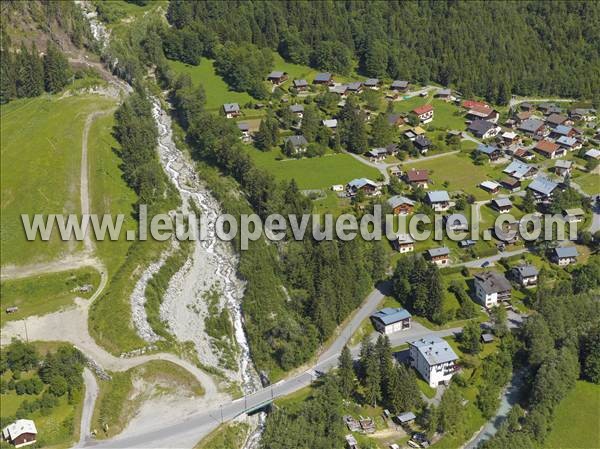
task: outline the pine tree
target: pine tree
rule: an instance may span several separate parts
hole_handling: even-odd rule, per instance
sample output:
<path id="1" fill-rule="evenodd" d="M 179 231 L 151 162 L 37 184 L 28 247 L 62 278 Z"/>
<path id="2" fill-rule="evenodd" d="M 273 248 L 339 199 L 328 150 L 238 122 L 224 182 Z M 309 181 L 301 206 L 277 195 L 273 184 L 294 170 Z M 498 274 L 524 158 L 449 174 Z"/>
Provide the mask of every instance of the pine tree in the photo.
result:
<path id="1" fill-rule="evenodd" d="M 390 143 L 392 139 L 392 127 L 388 124 L 386 116 L 383 114 L 378 114 L 376 118 L 373 121 L 371 129 L 371 146 L 376 147 L 383 147 Z"/>
<path id="2" fill-rule="evenodd" d="M 55 93 L 60 91 L 67 85 L 69 77 L 69 66 L 66 57 L 63 55 L 55 44 L 49 42 L 46 55 L 44 57 L 44 70 L 45 90 L 48 92 Z"/>
<path id="3" fill-rule="evenodd" d="M 304 111 L 302 120 L 301 129 L 302 135 L 310 142 L 314 142 L 317 135 L 318 130 L 319 126 L 319 119 L 317 109 L 313 106 L 307 106 Z"/>
<path id="4" fill-rule="evenodd" d="M 375 351 L 371 351 L 365 362 L 364 391 L 365 401 L 372 406 L 377 406 L 378 401 L 380 401 L 382 396 L 381 393 L 381 369 L 379 360 Z"/>
<path id="5" fill-rule="evenodd" d="M 0 53 L 0 103 L 2 104 L 6 103 L 17 96 L 15 74 L 15 64 L 13 56 L 8 50 L 2 50 Z"/>
<path id="6" fill-rule="evenodd" d="M 344 398 L 350 398 L 354 391 L 354 382 L 355 376 L 352 357 L 350 351 L 347 346 L 344 346 L 339 358 L 338 367 L 338 378 L 340 391 Z"/>
<path id="7" fill-rule="evenodd" d="M 17 80 L 17 97 L 32 97 L 39 96 L 43 92 L 44 78 L 43 65 L 38 55 L 37 48 L 33 45 L 32 50 L 28 51 L 25 45 L 22 44 L 17 60 L 18 71 Z"/>

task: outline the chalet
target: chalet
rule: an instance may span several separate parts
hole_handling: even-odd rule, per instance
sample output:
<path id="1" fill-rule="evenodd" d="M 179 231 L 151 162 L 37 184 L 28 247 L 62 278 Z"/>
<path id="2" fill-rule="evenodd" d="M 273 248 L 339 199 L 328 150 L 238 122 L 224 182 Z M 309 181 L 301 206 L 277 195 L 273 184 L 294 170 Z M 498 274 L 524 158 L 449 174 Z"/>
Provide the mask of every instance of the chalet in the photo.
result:
<path id="1" fill-rule="evenodd" d="M 572 151 L 580 149 L 582 145 L 580 141 L 574 137 L 560 136 L 556 141 L 557 144 L 568 151 Z"/>
<path id="2" fill-rule="evenodd" d="M 484 109 L 486 108 L 491 110 L 491 107 L 486 103 L 473 100 L 463 100 L 461 104 L 462 107 L 468 110 L 475 109 Z"/>
<path id="3" fill-rule="evenodd" d="M 479 186 L 484 190 L 492 194 L 496 194 L 498 193 L 500 188 L 500 184 L 496 182 L 487 180 L 482 182 L 481 182 Z"/>
<path id="4" fill-rule="evenodd" d="M 454 214 L 450 215 L 443 216 L 443 220 L 446 230 L 454 232 L 468 231 L 468 222 L 466 218 L 463 214 Z"/>
<path id="5" fill-rule="evenodd" d="M 520 112 L 515 115 L 516 122 L 519 124 L 531 118 L 532 117 L 532 113 L 530 112 Z"/>
<path id="6" fill-rule="evenodd" d="M 414 109 L 412 111 L 422 123 L 428 123 L 432 121 L 434 116 L 434 110 L 432 106 L 428 104 L 421 106 Z"/>
<path id="7" fill-rule="evenodd" d="M 532 112 L 534 109 L 534 105 L 528 102 L 524 102 L 520 104 L 520 109 L 523 111 L 528 112 Z"/>
<path id="8" fill-rule="evenodd" d="M 497 199 L 493 199 L 491 203 L 492 207 L 501 213 L 506 214 L 504 213 L 509 213 L 513 206 L 513 205 L 512 201 L 508 198 L 495 198 Z"/>
<path id="9" fill-rule="evenodd" d="M 304 109 L 304 105 L 300 104 L 293 104 L 289 106 L 289 110 L 290 110 L 292 114 L 296 115 L 299 119 L 303 118 Z"/>
<path id="10" fill-rule="evenodd" d="M 518 148 L 513 154 L 515 157 L 521 160 L 526 161 L 530 161 L 534 159 L 535 157 L 534 153 L 524 148 Z"/>
<path id="11" fill-rule="evenodd" d="M 512 192 L 520 190 L 521 186 L 521 182 L 519 179 L 512 177 L 508 177 L 501 180 L 501 185 L 508 190 Z"/>
<path id="12" fill-rule="evenodd" d="M 393 308 L 387 307 L 374 313 L 370 317 L 374 327 L 380 333 L 385 335 L 411 328 L 411 314 L 406 310 L 402 308 Z"/>
<path id="13" fill-rule="evenodd" d="M 520 238 L 519 232 L 520 228 L 520 222 L 510 215 L 507 220 L 503 222 L 501 226 L 493 226 L 492 231 L 494 236 L 504 244 L 513 244 L 517 242 Z"/>
<path id="14" fill-rule="evenodd" d="M 241 137 L 240 137 L 242 141 L 248 141 L 250 138 L 250 127 L 248 123 L 241 122 L 237 122 L 237 126 L 241 133 Z"/>
<path id="15" fill-rule="evenodd" d="M 580 208 L 570 208 L 572 209 L 567 209 L 563 210 L 563 216 L 565 220 L 566 221 L 570 223 L 578 223 L 583 221 L 585 217 L 585 215 L 584 211 Z"/>
<path id="16" fill-rule="evenodd" d="M 511 145 L 519 142 L 519 137 L 517 133 L 510 131 L 505 131 L 501 136 L 504 143 L 508 145 Z"/>
<path id="17" fill-rule="evenodd" d="M 413 144 L 422 154 L 425 154 L 431 146 L 432 142 L 423 135 L 420 135 L 415 138 Z"/>
<path id="18" fill-rule="evenodd" d="M 388 125 L 399 128 L 405 124 L 405 121 L 403 116 L 399 114 L 388 114 L 386 118 L 387 118 Z"/>
<path id="19" fill-rule="evenodd" d="M 326 73 L 318 73 L 315 77 L 313 81 L 313 84 L 324 85 L 331 85 L 333 82 L 333 78 L 331 73 L 324 72 Z"/>
<path id="20" fill-rule="evenodd" d="M 392 211 L 395 215 L 406 215 L 410 214 L 414 210 L 415 202 L 403 196 L 399 195 L 396 195 L 391 197 L 387 200 L 387 204 L 391 207 Z"/>
<path id="21" fill-rule="evenodd" d="M 338 85 L 330 86 L 329 88 L 329 92 L 337 94 L 343 97 L 347 96 L 348 91 L 348 87 L 349 86 L 340 84 Z"/>
<path id="22" fill-rule="evenodd" d="M 364 83 L 364 87 L 372 89 L 377 90 L 380 88 L 381 82 L 379 79 L 375 78 L 368 78 Z"/>
<path id="23" fill-rule="evenodd" d="M 577 120 L 590 121 L 594 119 L 595 109 L 576 108 L 569 111 L 569 117 L 573 120 Z"/>
<path id="24" fill-rule="evenodd" d="M 409 139 L 409 140 L 414 142 L 414 141 L 418 136 L 423 135 L 425 134 L 425 130 L 418 126 L 416 127 L 411 129 L 404 132 L 404 136 Z"/>
<path id="25" fill-rule="evenodd" d="M 554 248 L 551 257 L 552 261 L 560 266 L 566 266 L 573 263 L 577 263 L 577 258 L 579 255 L 577 248 L 574 246 L 567 246 L 559 247 L 561 246 Z"/>
<path id="26" fill-rule="evenodd" d="M 570 126 L 564 125 L 558 125 L 551 131 L 550 136 L 551 138 L 555 138 L 556 139 L 563 136 L 568 137 L 574 137 L 578 134 L 577 133 L 576 129 Z"/>
<path id="27" fill-rule="evenodd" d="M 467 119 L 472 121 L 479 120 L 485 120 L 493 123 L 497 123 L 499 117 L 499 113 L 493 109 L 486 107 L 474 107 L 467 111 L 466 116 Z"/>
<path id="28" fill-rule="evenodd" d="M 448 210 L 450 207 L 450 198 L 447 191 L 433 191 L 427 193 L 426 200 L 427 202 L 432 208 L 435 212 L 442 212 Z"/>
<path id="29" fill-rule="evenodd" d="M 513 268 L 512 271 L 513 278 L 523 287 L 531 287 L 537 285 L 538 276 L 539 272 L 535 266 L 530 264 L 523 264 Z"/>
<path id="30" fill-rule="evenodd" d="M 396 177 L 399 178 L 403 176 L 403 173 L 400 167 L 396 165 L 393 165 L 389 170 L 391 175 Z"/>
<path id="31" fill-rule="evenodd" d="M 554 191 L 558 188 L 558 184 L 542 176 L 537 176 L 527 187 L 527 189 L 531 190 L 538 201 L 545 201 L 549 199 L 553 195 Z"/>
<path id="32" fill-rule="evenodd" d="M 238 103 L 227 103 L 223 105 L 223 111 L 226 117 L 229 118 L 233 118 L 237 117 L 241 115 L 241 112 L 240 107 Z"/>
<path id="33" fill-rule="evenodd" d="M 596 160 L 600 159 L 600 150 L 596 149 L 590 149 L 585 153 L 585 157 L 589 159 L 596 159 Z"/>
<path id="34" fill-rule="evenodd" d="M 510 282 L 506 279 L 504 275 L 494 271 L 484 271 L 474 275 L 475 296 L 481 305 L 487 308 L 496 306 L 501 302 L 510 301 L 512 288 Z"/>
<path id="35" fill-rule="evenodd" d="M 300 135 L 290 136 L 285 138 L 284 142 L 286 147 L 291 146 L 294 154 L 298 154 L 303 153 L 307 150 L 308 142 L 304 136 Z"/>
<path id="36" fill-rule="evenodd" d="M 503 173 L 507 174 L 519 180 L 529 179 L 533 177 L 538 170 L 533 166 L 520 161 L 513 161 L 503 170 Z"/>
<path id="37" fill-rule="evenodd" d="M 426 251 L 426 255 L 428 259 L 433 263 L 439 266 L 447 266 L 449 263 L 449 256 L 450 250 L 446 247 L 441 247 L 437 248 L 433 248 Z"/>
<path id="38" fill-rule="evenodd" d="M 546 122 L 550 128 L 554 128 L 560 125 L 566 125 L 568 120 L 569 119 L 565 116 L 560 114 L 552 114 L 547 117 L 546 118 Z"/>
<path id="39" fill-rule="evenodd" d="M 413 239 L 407 234 L 399 234 L 396 239 L 392 242 L 394 249 L 400 253 L 404 253 L 413 252 L 415 243 Z"/>
<path id="40" fill-rule="evenodd" d="M 485 154 L 491 161 L 495 161 L 500 158 L 502 154 L 501 150 L 497 147 L 489 145 L 481 144 L 479 144 L 476 150 L 478 153 Z"/>
<path id="41" fill-rule="evenodd" d="M 564 156 L 565 152 L 565 149 L 560 147 L 560 145 L 545 139 L 540 141 L 534 146 L 535 151 L 544 156 L 548 158 L 553 159 L 559 157 Z"/>
<path id="42" fill-rule="evenodd" d="M 5 427 L 2 431 L 2 436 L 4 440 L 18 448 L 35 444 L 37 437 L 37 430 L 34 421 L 27 419 L 19 419 Z"/>
<path id="43" fill-rule="evenodd" d="M 536 119 L 528 118 L 520 123 L 518 126 L 518 130 L 529 135 L 534 136 L 542 136 L 545 131 L 545 125 L 543 121 Z"/>
<path id="44" fill-rule="evenodd" d="M 366 154 L 372 162 L 373 161 L 380 161 L 385 159 L 388 155 L 386 148 L 374 148 L 369 151 Z"/>
<path id="45" fill-rule="evenodd" d="M 276 85 L 280 85 L 288 79 L 288 75 L 287 72 L 279 71 L 273 71 L 267 76 L 267 80 Z"/>
<path id="46" fill-rule="evenodd" d="M 494 123 L 484 120 L 475 120 L 468 125 L 468 130 L 477 137 L 484 139 L 487 139 L 496 136 L 500 132 L 501 128 Z"/>
<path id="47" fill-rule="evenodd" d="M 572 162 L 572 161 L 562 159 L 555 161 L 554 169 L 555 173 L 560 176 L 564 176 L 568 174 L 570 175 L 573 163 Z"/>
<path id="48" fill-rule="evenodd" d="M 410 365 L 417 370 L 430 387 L 435 388 L 441 384 L 446 384 L 458 370 L 458 366 L 456 364 L 458 357 L 447 341 L 437 336 L 430 335 L 409 343 Z"/>
<path id="49" fill-rule="evenodd" d="M 350 93 L 359 93 L 362 91 L 363 83 L 359 81 L 355 81 L 357 82 L 353 82 L 346 85 L 347 91 Z"/>
<path id="50" fill-rule="evenodd" d="M 391 90 L 400 92 L 404 92 L 408 89 L 409 85 L 409 82 L 405 80 L 394 80 L 391 85 L 390 88 Z"/>
<path id="51" fill-rule="evenodd" d="M 297 79 L 293 81 L 293 85 L 296 90 L 301 92 L 307 90 L 309 87 L 308 82 L 304 79 Z"/>
<path id="52" fill-rule="evenodd" d="M 441 89 L 436 92 L 435 97 L 440 99 L 447 100 L 451 100 L 452 98 L 452 90 L 448 88 L 444 88 L 446 89 Z"/>
<path id="53" fill-rule="evenodd" d="M 329 129 L 335 130 L 336 129 L 337 129 L 338 122 L 337 119 L 326 119 L 322 121 L 323 126 Z"/>
<path id="54" fill-rule="evenodd" d="M 553 112 L 550 111 L 554 111 L 557 106 L 553 103 L 549 103 L 545 102 L 544 103 L 540 103 L 537 108 L 537 109 L 545 115 L 549 115 Z"/>
<path id="55" fill-rule="evenodd" d="M 389 144 L 385 147 L 387 151 L 388 155 L 392 156 L 398 153 L 399 149 L 398 145 L 394 143 L 390 143 L 392 144 Z"/>
<path id="56" fill-rule="evenodd" d="M 365 192 L 367 195 L 372 196 L 379 194 L 379 185 L 373 181 L 367 178 L 358 178 L 351 181 L 347 184 L 347 190 L 350 196 L 356 195 L 360 191 Z"/>
<path id="57" fill-rule="evenodd" d="M 424 189 L 428 189 L 429 179 L 429 175 L 428 170 L 424 169 L 421 170 L 417 169 L 411 169 L 406 173 L 407 182 L 414 187 L 420 187 Z"/>
<path id="58" fill-rule="evenodd" d="M 475 245 L 477 243 L 473 240 L 468 239 L 466 240 L 462 240 L 458 242 L 459 247 L 463 248 L 467 248 Z"/>

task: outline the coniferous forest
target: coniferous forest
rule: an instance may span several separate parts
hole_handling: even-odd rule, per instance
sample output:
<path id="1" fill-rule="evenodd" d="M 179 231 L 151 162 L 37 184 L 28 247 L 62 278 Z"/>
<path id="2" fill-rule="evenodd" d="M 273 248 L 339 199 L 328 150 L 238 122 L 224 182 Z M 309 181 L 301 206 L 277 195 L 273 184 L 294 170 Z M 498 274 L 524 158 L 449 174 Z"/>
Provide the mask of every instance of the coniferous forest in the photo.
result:
<path id="1" fill-rule="evenodd" d="M 200 54 L 212 57 L 219 53 L 218 43 L 231 42 L 276 50 L 288 61 L 342 74 L 351 72 L 355 68 L 365 76 L 415 80 L 424 83 L 431 81 L 456 88 L 466 96 L 478 95 L 503 105 L 512 94 L 525 95 L 555 95 L 590 98 L 600 90 L 600 3 L 587 1 L 560 2 L 400 1 L 274 2 L 252 1 L 204 1 L 192 2 L 177 0 L 169 4 L 168 18 L 173 27 L 165 38 L 169 56 L 192 64 Z"/>

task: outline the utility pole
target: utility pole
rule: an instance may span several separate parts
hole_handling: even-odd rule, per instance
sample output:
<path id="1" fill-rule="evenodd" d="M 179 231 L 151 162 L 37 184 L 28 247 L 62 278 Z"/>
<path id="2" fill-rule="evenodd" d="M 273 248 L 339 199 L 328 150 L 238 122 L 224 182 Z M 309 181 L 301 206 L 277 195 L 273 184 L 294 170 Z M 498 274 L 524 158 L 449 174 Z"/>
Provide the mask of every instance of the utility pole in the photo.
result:
<path id="1" fill-rule="evenodd" d="M 23 319 L 25 331 L 26 337 L 26 342 L 29 343 L 28 337 L 28 333 L 26 321 L 26 318 Z"/>
<path id="2" fill-rule="evenodd" d="M 221 425 L 224 421 L 223 416 L 223 406 L 221 403 L 220 407 L 221 421 Z"/>

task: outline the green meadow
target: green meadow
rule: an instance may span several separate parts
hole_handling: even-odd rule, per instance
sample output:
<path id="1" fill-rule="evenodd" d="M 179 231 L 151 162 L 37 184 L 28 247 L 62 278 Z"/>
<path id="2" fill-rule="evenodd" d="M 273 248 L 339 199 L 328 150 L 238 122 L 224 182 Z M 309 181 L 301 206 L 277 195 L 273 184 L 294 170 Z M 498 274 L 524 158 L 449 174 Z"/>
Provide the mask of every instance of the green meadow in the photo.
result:
<path id="1" fill-rule="evenodd" d="M 65 97 L 43 95 L 37 98 L 16 100 L 0 107 L 1 135 L 1 216 L 0 221 L 2 265 L 23 264 L 46 261 L 82 248 L 81 243 L 61 241 L 55 232 L 47 243 L 38 238 L 33 242 L 26 241 L 20 214 L 80 213 L 80 171 L 82 132 L 87 115 L 95 110 L 108 109 L 114 106 L 114 102 L 102 97 L 85 95 Z"/>

